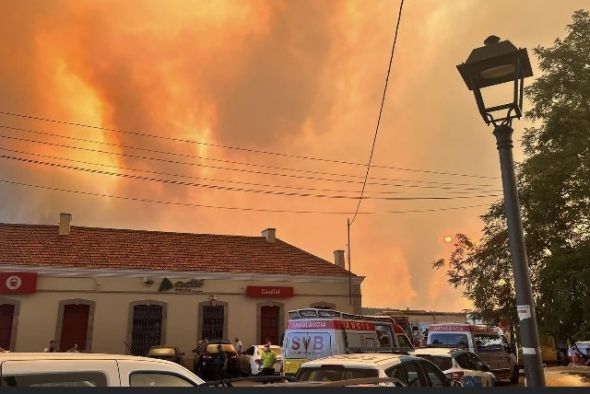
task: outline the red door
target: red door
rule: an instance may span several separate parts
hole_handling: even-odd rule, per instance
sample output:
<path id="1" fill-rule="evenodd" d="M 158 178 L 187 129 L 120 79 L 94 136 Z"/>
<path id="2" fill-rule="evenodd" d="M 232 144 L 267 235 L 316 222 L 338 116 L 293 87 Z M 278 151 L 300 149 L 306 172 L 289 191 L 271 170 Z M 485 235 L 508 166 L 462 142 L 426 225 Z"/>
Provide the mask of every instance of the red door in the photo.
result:
<path id="1" fill-rule="evenodd" d="M 280 307 L 276 306 L 262 306 L 261 309 L 261 320 L 260 324 L 261 328 L 261 334 L 260 343 L 264 344 L 267 338 L 270 339 L 271 343 L 275 345 L 279 345 L 279 323 Z"/>
<path id="2" fill-rule="evenodd" d="M 14 314 L 15 305 L 7 304 L 2 304 L 0 307 L 0 347 L 6 350 L 9 350 L 11 341 L 13 320 Z"/>
<path id="3" fill-rule="evenodd" d="M 88 328 L 89 309 L 89 305 L 77 305 L 72 304 L 64 306 L 63 319 L 60 343 L 60 351 L 66 351 L 72 348 L 76 343 L 78 346 L 78 350 L 82 351 L 86 350 L 86 340 Z"/>

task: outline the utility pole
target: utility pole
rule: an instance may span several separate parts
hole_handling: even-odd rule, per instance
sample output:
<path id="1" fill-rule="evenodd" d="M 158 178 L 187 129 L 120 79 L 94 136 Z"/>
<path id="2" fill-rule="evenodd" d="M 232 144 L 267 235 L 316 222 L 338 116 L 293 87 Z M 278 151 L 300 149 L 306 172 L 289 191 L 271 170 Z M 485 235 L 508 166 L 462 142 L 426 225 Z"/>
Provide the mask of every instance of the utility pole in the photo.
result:
<path id="1" fill-rule="evenodd" d="M 349 304 L 353 306 L 352 295 L 352 281 L 351 260 L 351 251 L 350 234 L 350 230 L 351 226 L 350 219 L 347 219 L 347 237 L 348 241 L 347 245 L 348 265 L 348 272 L 349 270 L 348 276 L 349 298 Z"/>

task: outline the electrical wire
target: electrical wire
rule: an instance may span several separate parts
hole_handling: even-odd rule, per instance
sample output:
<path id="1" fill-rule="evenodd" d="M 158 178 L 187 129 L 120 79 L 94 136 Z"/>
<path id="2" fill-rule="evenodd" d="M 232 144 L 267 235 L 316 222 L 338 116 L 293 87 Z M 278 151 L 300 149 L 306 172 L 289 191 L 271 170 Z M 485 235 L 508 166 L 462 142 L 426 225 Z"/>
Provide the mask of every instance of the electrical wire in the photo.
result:
<path id="1" fill-rule="evenodd" d="M 0 151 L 8 152 L 48 159 L 64 161 L 75 163 L 108 168 L 113 168 L 122 171 L 128 171 L 167 176 L 178 178 L 191 179 L 202 181 L 209 181 L 236 184 L 283 189 L 299 190 L 321 192 L 346 193 L 359 194 L 358 190 L 342 189 L 321 188 L 281 185 L 250 182 L 196 176 L 158 171 L 133 168 L 116 165 L 92 162 L 50 155 L 0 147 Z M 375 190 L 371 193 L 384 195 L 395 194 L 399 194 L 405 192 L 402 190 Z M 472 191 L 452 190 L 445 190 L 445 192 L 452 194 L 464 194 Z M 489 192 L 499 192 L 502 190 L 489 190 Z M 418 190 L 418 192 L 428 193 L 431 191 L 422 191 Z M 404 185 L 398 187 L 404 187 Z"/>
<path id="2" fill-rule="evenodd" d="M 303 193 L 267 190 L 216 185 L 150 177 L 101 170 L 48 162 L 7 155 L 0 155 L 0 159 L 12 160 L 23 163 L 39 165 L 95 174 L 104 175 L 136 180 L 162 183 L 176 185 L 227 191 L 241 192 L 283 196 L 292 197 L 306 197 L 336 199 L 355 199 L 358 197 L 352 196 Z M 500 193 L 493 195 L 459 196 L 434 196 L 412 197 L 363 197 L 363 199 L 372 200 L 395 201 L 445 200 L 453 200 L 478 198 L 501 197 Z"/>
<path id="3" fill-rule="evenodd" d="M 69 145 L 16 137 L 0 134 L 0 138 L 23 142 L 39 144 L 89 152 L 105 154 L 132 158 L 146 160 L 162 162 L 170 164 L 174 164 L 206 168 L 241 172 L 254 174 L 284 177 L 298 179 L 302 179 L 331 182 L 356 184 L 360 184 L 363 182 L 352 180 L 316 177 L 295 175 L 291 174 L 283 174 L 237 168 L 232 168 L 216 166 L 206 165 L 198 163 L 180 161 L 153 157 L 137 155 L 121 152 L 114 152 Z M 416 185 L 399 185 L 397 186 L 430 189 L 445 189 L 445 187 L 441 187 Z M 381 186 L 396 186 L 389 183 L 369 182 L 366 184 Z M 481 191 L 481 189 L 470 189 Z M 471 190 L 469 189 L 460 189 L 463 190 Z M 450 187 L 449 189 L 456 190 Z"/>
<path id="4" fill-rule="evenodd" d="M 81 190 L 52 187 L 32 184 L 4 179 L 0 179 L 0 183 L 21 186 L 30 188 L 89 196 L 106 198 L 137 202 L 177 206 L 241 211 L 277 213 L 306 214 L 339 215 L 348 215 L 352 212 L 328 211 L 298 210 L 281 210 L 258 208 L 236 207 L 201 204 L 164 200 L 159 200 L 115 195 L 103 193 L 98 193 Z M 377 212 L 366 211 L 357 213 L 364 215 L 387 214 L 425 213 L 469 209 L 479 207 L 489 206 L 489 204 L 478 204 L 476 205 L 416 210 L 404 210 Z"/>
<path id="5" fill-rule="evenodd" d="M 357 204 L 354 215 L 349 223 L 349 227 L 353 224 L 356 218 L 362 202 L 364 193 L 366 187 L 374 153 L 380 125 L 385 102 L 391 69 L 396 47 L 398 37 L 400 22 L 401 22 L 404 0 L 401 0 L 397 20 L 392 46 L 390 53 L 388 68 L 383 90 L 381 102 L 373 139 L 369 157 L 366 167 L 366 171 L 360 195 L 359 195 Z"/>
<path id="6" fill-rule="evenodd" d="M 332 176 L 363 179 L 365 177 L 347 174 L 335 173 L 284 167 L 272 166 L 260 164 L 254 164 L 230 160 L 199 156 L 191 154 L 172 152 L 121 144 L 102 141 L 90 140 L 82 138 L 67 136 L 39 130 L 27 129 L 0 124 L 0 128 L 16 131 L 20 131 L 32 134 L 54 137 L 81 142 L 110 146 L 119 148 L 130 149 L 157 154 L 161 154 L 186 158 L 203 160 L 207 160 L 253 167 L 258 167 L 282 171 L 289 171 Z M 492 187 L 496 185 L 467 184 L 461 183 L 430 181 L 420 180 L 416 181 L 412 180 L 395 178 L 373 177 L 372 180 L 392 182 L 409 181 L 420 183 L 467 186 Z M 236 170 L 225 167 L 221 169 Z"/>
<path id="7" fill-rule="evenodd" d="M 366 166 L 365 163 L 331 159 L 306 155 L 302 155 L 240 147 L 201 141 L 178 138 L 143 132 L 104 127 L 100 126 L 62 120 L 7 111 L 0 111 L 0 114 L 15 117 L 46 122 L 50 123 L 67 125 L 123 134 L 152 138 L 174 142 L 187 143 L 218 148 L 234 150 L 245 152 L 277 156 L 282 157 L 347 165 L 358 166 Z M 422 173 L 435 175 L 452 176 L 480 179 L 497 179 L 497 177 L 460 173 L 401 167 L 397 166 L 372 164 L 372 168 L 377 168 L 409 172 Z"/>

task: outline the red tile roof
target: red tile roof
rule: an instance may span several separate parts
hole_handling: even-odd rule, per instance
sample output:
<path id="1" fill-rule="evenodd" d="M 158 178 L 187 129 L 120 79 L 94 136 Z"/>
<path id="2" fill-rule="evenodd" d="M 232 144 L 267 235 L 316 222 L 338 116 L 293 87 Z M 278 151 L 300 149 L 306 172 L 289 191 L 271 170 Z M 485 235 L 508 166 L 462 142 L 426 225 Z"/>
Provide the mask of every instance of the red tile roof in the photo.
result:
<path id="1" fill-rule="evenodd" d="M 82 227 L 72 226 L 69 235 L 58 235 L 58 226 L 42 225 L 0 224 L 0 265 L 20 265 L 77 268 L 172 271 L 221 272 L 323 276 L 347 276 L 348 272 L 334 264 L 277 239 L 275 243 L 269 243 L 262 237 L 181 233 Z"/>

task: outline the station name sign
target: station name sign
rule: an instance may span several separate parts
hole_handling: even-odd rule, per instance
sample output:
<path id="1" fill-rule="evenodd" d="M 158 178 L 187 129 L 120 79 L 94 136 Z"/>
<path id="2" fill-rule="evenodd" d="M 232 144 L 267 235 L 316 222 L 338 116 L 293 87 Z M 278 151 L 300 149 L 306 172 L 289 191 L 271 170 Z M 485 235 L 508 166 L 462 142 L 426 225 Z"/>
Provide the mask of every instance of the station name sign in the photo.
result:
<path id="1" fill-rule="evenodd" d="M 253 286 L 246 286 L 246 295 L 250 297 L 257 298 L 289 298 L 294 296 L 294 287 L 275 287 Z"/>
<path id="2" fill-rule="evenodd" d="M 174 283 L 174 287 L 175 291 L 186 292 L 200 292 L 200 288 L 204 285 L 205 281 L 202 279 L 191 279 L 193 280 L 181 281 L 177 281 Z"/>
<path id="3" fill-rule="evenodd" d="M 37 289 L 37 273 L 7 272 L 2 272 L 0 275 L 0 294 L 26 294 L 35 293 Z"/>

